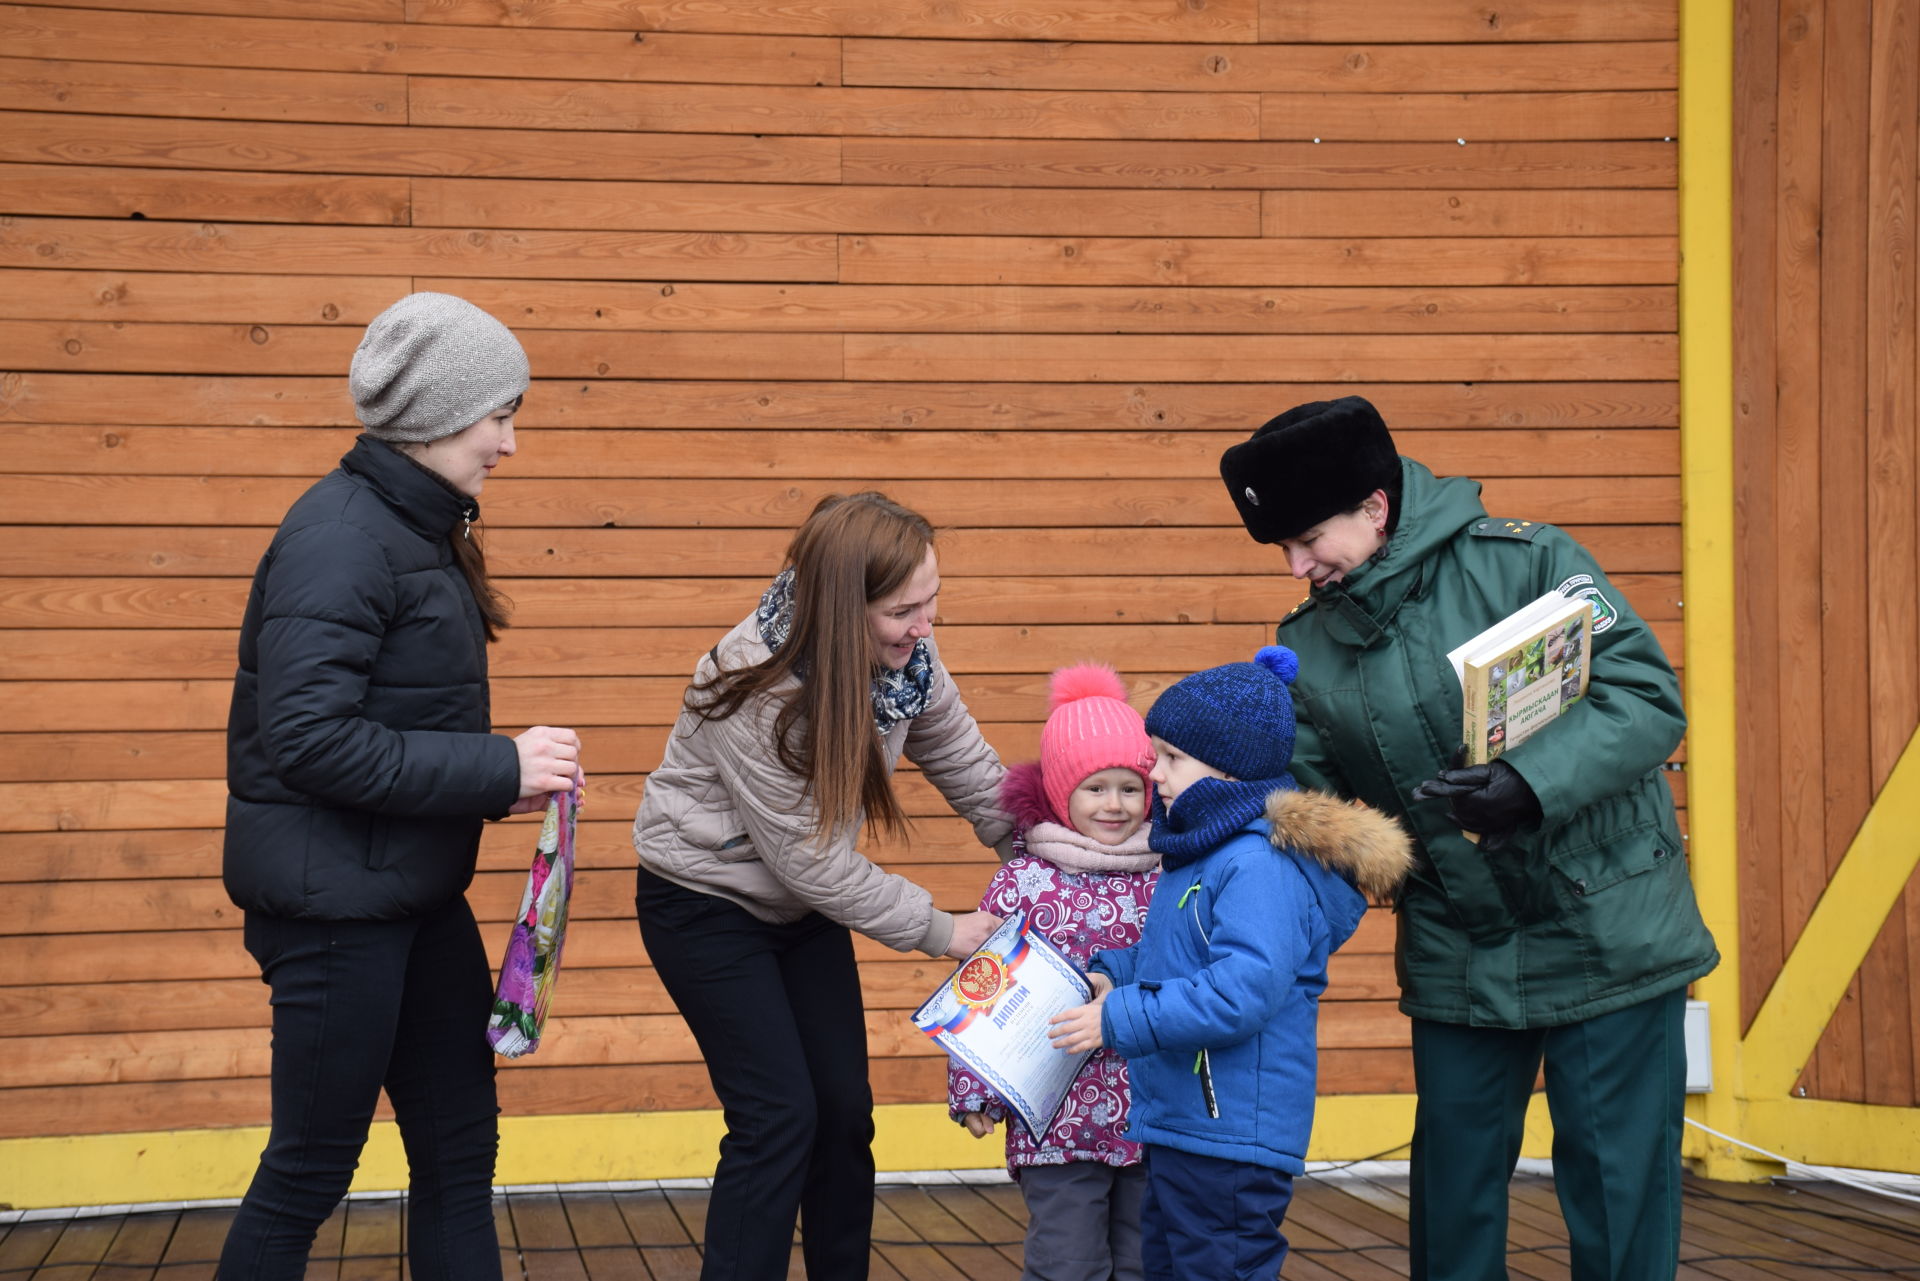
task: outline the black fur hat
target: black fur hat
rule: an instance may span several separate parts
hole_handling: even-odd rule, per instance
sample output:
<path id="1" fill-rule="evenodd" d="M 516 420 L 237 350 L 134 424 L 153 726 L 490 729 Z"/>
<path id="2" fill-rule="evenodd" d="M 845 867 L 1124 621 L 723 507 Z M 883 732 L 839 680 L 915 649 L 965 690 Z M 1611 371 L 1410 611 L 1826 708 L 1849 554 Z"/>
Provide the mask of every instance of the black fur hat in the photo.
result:
<path id="1" fill-rule="evenodd" d="M 1261 543 L 1275 543 L 1298 535 L 1334 515 L 1351 509 L 1376 490 L 1390 487 L 1401 471 L 1399 456 L 1386 425 L 1371 403 L 1357 395 L 1315 402 L 1292 408 L 1265 423 L 1247 440 L 1226 449 L 1220 461 L 1221 476 L 1249 534 Z"/>

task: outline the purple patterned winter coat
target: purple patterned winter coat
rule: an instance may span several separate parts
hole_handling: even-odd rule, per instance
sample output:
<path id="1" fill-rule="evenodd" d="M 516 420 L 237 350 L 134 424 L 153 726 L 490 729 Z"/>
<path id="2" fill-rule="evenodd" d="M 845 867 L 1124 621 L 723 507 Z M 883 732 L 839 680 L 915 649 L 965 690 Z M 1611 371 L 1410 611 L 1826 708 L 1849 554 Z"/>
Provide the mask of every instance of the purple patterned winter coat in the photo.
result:
<path id="1" fill-rule="evenodd" d="M 1028 850 L 1029 837 L 1071 838 L 1097 851 L 1097 843 L 1050 822 L 1025 827 L 1014 836 L 1014 856 L 993 875 L 978 908 L 1004 918 L 1025 910 L 1032 924 L 1084 971 L 1096 951 L 1129 947 L 1139 939 L 1158 871 L 1072 872 Z M 1138 1163 L 1141 1147 L 1123 1136 L 1131 1102 L 1126 1061 L 1105 1047 L 1093 1053 L 1076 1078 L 1064 1104 L 1040 1143 L 1035 1141 L 982 1081 L 956 1063 L 949 1063 L 949 1108 L 954 1120 L 976 1110 L 1007 1126 L 1006 1155 L 1009 1172 L 1017 1179 L 1022 1167 L 1095 1161 L 1117 1166 Z M 1144 848 L 1145 827 L 1126 848 Z"/>

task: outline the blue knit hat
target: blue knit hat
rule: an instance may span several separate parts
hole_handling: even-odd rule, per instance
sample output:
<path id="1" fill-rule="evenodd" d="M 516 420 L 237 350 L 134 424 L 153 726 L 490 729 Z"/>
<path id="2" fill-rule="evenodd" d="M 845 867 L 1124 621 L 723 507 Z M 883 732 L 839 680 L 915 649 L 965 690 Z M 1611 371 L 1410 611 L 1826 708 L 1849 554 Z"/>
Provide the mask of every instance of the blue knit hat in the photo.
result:
<path id="1" fill-rule="evenodd" d="M 1295 740 L 1295 716 L 1289 687 L 1298 673 L 1298 658 L 1291 649 L 1277 645 L 1260 648 L 1253 661 L 1232 663 L 1197 672 L 1180 680 L 1160 695 L 1146 717 L 1146 732 L 1236 779 L 1248 781 L 1276 779 L 1288 772 Z"/>

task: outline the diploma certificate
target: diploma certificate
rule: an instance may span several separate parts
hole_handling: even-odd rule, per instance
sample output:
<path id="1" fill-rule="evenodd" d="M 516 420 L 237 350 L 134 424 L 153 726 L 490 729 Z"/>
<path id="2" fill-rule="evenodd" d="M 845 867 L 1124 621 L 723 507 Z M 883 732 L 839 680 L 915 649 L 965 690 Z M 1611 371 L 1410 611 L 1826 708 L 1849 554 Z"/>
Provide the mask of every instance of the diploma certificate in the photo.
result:
<path id="1" fill-rule="evenodd" d="M 964 1066 L 992 1088 L 1037 1141 L 1063 1105 L 1072 1082 L 1092 1051 L 1070 1053 L 1054 1048 L 1048 1037 L 1050 1018 L 1091 1000 L 1091 986 L 1074 964 L 1038 931 L 1029 931 L 1024 911 L 1006 920 L 912 1015 L 914 1023 Z"/>

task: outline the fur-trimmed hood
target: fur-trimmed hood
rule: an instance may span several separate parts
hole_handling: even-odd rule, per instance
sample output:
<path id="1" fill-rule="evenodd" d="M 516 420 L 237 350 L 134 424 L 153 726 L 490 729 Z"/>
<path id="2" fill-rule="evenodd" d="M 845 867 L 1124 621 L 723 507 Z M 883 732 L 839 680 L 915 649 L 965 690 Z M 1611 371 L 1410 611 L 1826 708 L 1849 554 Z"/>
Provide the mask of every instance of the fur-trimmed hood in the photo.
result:
<path id="1" fill-rule="evenodd" d="M 1347 878 L 1363 893 L 1376 899 L 1394 891 L 1414 865 L 1413 841 L 1397 822 L 1364 805 L 1314 791 L 1280 789 L 1270 795 L 1265 814 L 1271 825 L 1270 839 L 1277 848 L 1292 850 Z"/>
<path id="2" fill-rule="evenodd" d="M 1065 817 L 1056 814 L 1045 793 L 1041 764 L 1037 760 L 1008 766 L 1000 786 L 999 799 L 1001 807 L 1013 817 L 1016 830 L 1023 830 L 1039 823 L 1065 823 Z"/>

